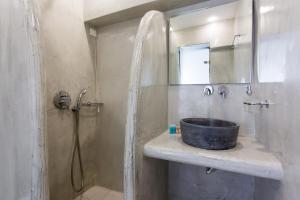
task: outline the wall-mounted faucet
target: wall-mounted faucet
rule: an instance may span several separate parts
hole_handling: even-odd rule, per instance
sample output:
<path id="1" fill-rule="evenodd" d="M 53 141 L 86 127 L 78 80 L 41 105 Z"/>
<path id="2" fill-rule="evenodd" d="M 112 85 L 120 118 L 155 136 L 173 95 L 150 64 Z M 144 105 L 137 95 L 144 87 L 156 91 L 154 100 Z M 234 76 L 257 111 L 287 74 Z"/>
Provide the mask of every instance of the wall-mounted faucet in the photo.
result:
<path id="1" fill-rule="evenodd" d="M 210 167 L 206 167 L 205 170 L 205 174 L 209 175 L 210 174 L 211 174 L 217 170 L 215 169 Z"/>
<path id="2" fill-rule="evenodd" d="M 205 96 L 210 96 L 214 93 L 214 89 L 212 85 L 207 85 L 209 86 L 205 86 L 203 91 Z"/>
<path id="3" fill-rule="evenodd" d="M 249 96 L 251 96 L 253 92 L 252 93 L 252 88 L 251 84 L 248 84 L 246 87 L 246 94 Z"/>
<path id="4" fill-rule="evenodd" d="M 229 92 L 228 89 L 225 85 L 221 85 L 220 87 L 219 85 L 218 92 L 222 97 L 224 100 Z"/>

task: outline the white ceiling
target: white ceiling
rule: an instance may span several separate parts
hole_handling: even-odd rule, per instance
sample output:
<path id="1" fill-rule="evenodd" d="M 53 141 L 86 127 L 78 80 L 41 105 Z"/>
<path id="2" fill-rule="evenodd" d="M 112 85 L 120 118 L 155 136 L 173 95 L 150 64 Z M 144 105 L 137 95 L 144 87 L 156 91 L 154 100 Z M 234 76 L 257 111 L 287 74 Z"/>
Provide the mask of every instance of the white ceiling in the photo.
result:
<path id="1" fill-rule="evenodd" d="M 191 27 L 198 26 L 206 24 L 211 23 L 210 19 L 214 19 L 213 22 L 234 18 L 236 13 L 238 1 L 235 2 L 203 10 L 196 11 L 174 17 L 170 19 L 170 26 L 174 31 Z"/>

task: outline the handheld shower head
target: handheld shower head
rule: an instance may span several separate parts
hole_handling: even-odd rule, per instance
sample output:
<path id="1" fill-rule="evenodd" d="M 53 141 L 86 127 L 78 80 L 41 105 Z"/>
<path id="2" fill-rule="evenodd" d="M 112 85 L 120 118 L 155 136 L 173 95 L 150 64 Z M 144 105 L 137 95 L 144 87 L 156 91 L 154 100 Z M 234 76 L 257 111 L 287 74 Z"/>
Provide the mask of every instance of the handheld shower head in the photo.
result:
<path id="1" fill-rule="evenodd" d="M 81 90 L 82 91 L 78 94 L 80 95 L 78 96 L 76 105 L 73 110 L 75 111 L 79 111 L 81 106 L 81 100 L 84 94 L 85 95 L 86 94 L 88 90 L 86 89 L 85 89 Z"/>
<path id="2" fill-rule="evenodd" d="M 84 94 L 85 95 L 87 93 L 87 89 L 83 89 L 79 94 L 76 105 L 72 110 L 75 112 L 75 136 L 74 144 L 72 150 L 71 172 L 71 184 L 74 191 L 79 193 L 83 191 L 85 186 L 83 166 L 82 159 L 80 143 L 79 132 L 79 113 L 81 106 L 81 100 Z M 77 153 L 79 165 L 80 178 L 80 182 L 81 184 L 79 188 L 78 189 L 75 185 L 74 174 L 74 170 L 76 153 Z"/>
<path id="3" fill-rule="evenodd" d="M 82 89 L 80 93 L 81 96 L 87 93 L 88 90 L 86 89 Z"/>

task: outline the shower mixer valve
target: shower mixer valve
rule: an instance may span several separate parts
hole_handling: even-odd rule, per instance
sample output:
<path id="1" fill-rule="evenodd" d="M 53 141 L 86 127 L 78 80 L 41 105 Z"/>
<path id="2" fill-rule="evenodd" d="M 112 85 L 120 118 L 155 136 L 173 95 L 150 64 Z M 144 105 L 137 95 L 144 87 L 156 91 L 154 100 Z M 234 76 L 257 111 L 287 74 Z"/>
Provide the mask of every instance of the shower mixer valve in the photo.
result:
<path id="1" fill-rule="evenodd" d="M 71 104 L 71 98 L 70 96 L 66 91 L 62 90 L 60 91 L 55 95 L 54 100 L 53 99 L 54 104 L 58 109 L 63 110 L 69 109 L 69 108 Z"/>

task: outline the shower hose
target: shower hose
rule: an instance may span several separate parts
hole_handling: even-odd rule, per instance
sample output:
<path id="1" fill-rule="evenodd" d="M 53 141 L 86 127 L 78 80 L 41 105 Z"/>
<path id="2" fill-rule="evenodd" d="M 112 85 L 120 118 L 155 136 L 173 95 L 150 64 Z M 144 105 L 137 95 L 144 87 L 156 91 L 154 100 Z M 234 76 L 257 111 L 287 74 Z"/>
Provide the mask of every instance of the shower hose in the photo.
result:
<path id="1" fill-rule="evenodd" d="M 77 109 L 73 109 L 73 110 L 75 114 L 75 132 L 74 130 L 75 136 L 74 143 L 72 151 L 71 170 L 71 181 L 72 187 L 75 192 L 80 193 L 83 191 L 84 187 L 84 177 L 83 166 L 82 161 L 80 144 L 79 135 L 79 112 L 80 110 L 77 106 Z M 80 187 L 77 187 L 75 183 L 75 176 L 74 172 L 75 164 L 75 160 L 76 154 L 78 157 L 79 164 L 80 180 Z"/>

